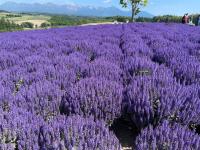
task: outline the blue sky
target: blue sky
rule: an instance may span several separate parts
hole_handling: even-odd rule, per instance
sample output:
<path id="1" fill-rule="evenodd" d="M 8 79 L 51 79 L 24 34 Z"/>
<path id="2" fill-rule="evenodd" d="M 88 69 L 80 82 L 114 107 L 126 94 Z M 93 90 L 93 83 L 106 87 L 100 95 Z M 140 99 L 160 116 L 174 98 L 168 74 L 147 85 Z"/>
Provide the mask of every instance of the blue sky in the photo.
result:
<path id="1" fill-rule="evenodd" d="M 149 0 L 147 7 L 141 9 L 147 11 L 155 15 L 171 14 L 178 15 L 182 15 L 187 12 L 190 13 L 200 13 L 200 0 Z M 67 3 L 82 5 L 102 6 L 104 7 L 115 6 L 119 8 L 121 8 L 119 4 L 119 0 L 29 0 L 31 1 L 23 0 L 0 0 L 0 3 L 3 3 L 7 1 L 21 2 L 30 3 L 38 2 L 41 3 L 45 3 L 50 2 L 58 4 L 69 4 Z"/>

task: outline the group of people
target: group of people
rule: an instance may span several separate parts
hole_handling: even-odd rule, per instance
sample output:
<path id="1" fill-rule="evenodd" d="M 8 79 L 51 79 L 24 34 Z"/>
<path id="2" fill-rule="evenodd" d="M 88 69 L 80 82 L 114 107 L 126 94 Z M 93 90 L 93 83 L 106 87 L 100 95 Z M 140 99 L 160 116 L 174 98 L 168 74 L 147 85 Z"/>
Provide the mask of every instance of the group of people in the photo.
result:
<path id="1" fill-rule="evenodd" d="M 193 25 L 194 26 L 195 25 L 192 20 L 192 18 L 187 14 L 189 13 L 185 14 L 182 18 L 182 23 L 184 24 Z M 200 26 L 200 14 L 198 17 L 198 21 L 197 25 Z"/>

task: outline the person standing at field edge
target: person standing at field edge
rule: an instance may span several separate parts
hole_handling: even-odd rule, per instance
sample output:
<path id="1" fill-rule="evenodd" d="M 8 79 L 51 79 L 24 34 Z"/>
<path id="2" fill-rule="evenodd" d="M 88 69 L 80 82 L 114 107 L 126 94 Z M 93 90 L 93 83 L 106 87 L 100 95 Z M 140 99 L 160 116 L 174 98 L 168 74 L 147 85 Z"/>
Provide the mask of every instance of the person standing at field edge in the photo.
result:
<path id="1" fill-rule="evenodd" d="M 198 17 L 198 26 L 200 26 L 200 14 Z"/>
<path id="2" fill-rule="evenodd" d="M 184 16 L 182 18 L 182 23 L 184 24 L 185 23 L 185 19 L 186 15 L 184 13 Z"/>
<path id="3" fill-rule="evenodd" d="M 189 21 L 188 25 L 192 26 L 196 26 L 195 25 L 193 22 L 193 17 L 191 17 L 193 16 L 189 17 Z"/>
<path id="4" fill-rule="evenodd" d="M 182 19 L 182 23 L 184 24 L 188 24 L 189 22 L 189 18 L 188 13 L 184 15 Z"/>
<path id="5" fill-rule="evenodd" d="M 188 24 L 190 20 L 190 18 L 187 12 L 185 19 L 185 23 Z"/>

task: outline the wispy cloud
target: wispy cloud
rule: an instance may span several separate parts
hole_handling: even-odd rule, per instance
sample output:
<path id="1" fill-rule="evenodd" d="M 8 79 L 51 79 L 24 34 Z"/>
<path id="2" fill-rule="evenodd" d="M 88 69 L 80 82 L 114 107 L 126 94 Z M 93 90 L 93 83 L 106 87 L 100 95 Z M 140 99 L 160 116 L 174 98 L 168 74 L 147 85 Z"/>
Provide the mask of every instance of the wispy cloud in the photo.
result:
<path id="1" fill-rule="evenodd" d="M 154 5 L 155 3 L 154 2 L 150 2 L 150 5 Z"/>
<path id="2" fill-rule="evenodd" d="M 105 0 L 102 2 L 107 3 L 111 3 L 113 1 L 111 0 Z"/>

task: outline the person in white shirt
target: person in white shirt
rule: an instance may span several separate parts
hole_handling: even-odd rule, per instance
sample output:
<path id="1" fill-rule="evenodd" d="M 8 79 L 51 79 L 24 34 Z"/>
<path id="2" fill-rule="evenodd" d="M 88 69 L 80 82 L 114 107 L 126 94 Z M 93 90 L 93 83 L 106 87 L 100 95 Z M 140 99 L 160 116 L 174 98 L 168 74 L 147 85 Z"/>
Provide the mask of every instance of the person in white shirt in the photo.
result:
<path id="1" fill-rule="evenodd" d="M 193 17 L 189 17 L 189 21 L 188 25 L 192 26 L 196 26 L 195 25 L 192 20 L 193 20 Z"/>

